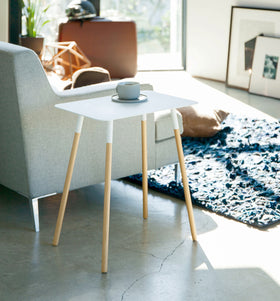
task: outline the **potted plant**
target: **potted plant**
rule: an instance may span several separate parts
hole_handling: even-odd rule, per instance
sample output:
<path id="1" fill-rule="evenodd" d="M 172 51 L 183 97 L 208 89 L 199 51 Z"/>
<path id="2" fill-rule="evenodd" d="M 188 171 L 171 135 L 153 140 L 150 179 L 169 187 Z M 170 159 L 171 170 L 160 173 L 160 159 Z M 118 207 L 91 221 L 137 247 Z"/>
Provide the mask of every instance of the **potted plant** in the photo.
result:
<path id="1" fill-rule="evenodd" d="M 46 15 L 48 8 L 49 10 L 49 5 L 44 8 L 41 0 L 19 0 L 21 4 L 23 23 L 25 26 L 26 35 L 20 35 L 20 44 L 25 47 L 32 48 L 30 49 L 34 50 L 40 57 L 43 46 L 44 41 L 44 37 L 39 34 L 43 26 L 50 21 L 46 19 Z"/>

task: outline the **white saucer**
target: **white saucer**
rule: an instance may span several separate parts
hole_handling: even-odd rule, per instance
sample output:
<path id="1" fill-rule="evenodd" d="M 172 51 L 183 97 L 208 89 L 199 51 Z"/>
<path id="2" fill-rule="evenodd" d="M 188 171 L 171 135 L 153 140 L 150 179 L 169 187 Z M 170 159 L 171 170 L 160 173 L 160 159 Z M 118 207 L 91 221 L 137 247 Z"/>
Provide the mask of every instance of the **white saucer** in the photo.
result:
<path id="1" fill-rule="evenodd" d="M 146 95 L 142 94 L 141 93 L 137 99 L 126 100 L 128 99 L 120 99 L 118 95 L 118 94 L 112 96 L 112 101 L 122 103 L 133 103 L 146 102 L 148 99 Z"/>

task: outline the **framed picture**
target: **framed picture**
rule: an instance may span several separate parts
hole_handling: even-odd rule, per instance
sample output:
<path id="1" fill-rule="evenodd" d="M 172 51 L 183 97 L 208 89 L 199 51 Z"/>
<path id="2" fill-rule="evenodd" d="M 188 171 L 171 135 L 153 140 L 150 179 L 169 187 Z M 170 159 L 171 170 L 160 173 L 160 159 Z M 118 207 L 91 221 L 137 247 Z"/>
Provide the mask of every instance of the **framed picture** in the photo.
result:
<path id="1" fill-rule="evenodd" d="M 280 10 L 265 9 L 241 7 L 233 6 L 231 13 L 231 20 L 228 53 L 227 71 L 226 82 L 227 86 L 248 90 L 249 86 L 250 75 L 252 67 L 252 62 L 256 41 L 256 37 L 262 35 L 280 37 Z"/>
<path id="2" fill-rule="evenodd" d="M 280 98 L 280 38 L 277 38 L 260 36 L 256 38 L 256 42 L 255 49 L 252 66 L 252 70 L 249 88 L 250 93 L 258 94 L 271 97 Z"/>

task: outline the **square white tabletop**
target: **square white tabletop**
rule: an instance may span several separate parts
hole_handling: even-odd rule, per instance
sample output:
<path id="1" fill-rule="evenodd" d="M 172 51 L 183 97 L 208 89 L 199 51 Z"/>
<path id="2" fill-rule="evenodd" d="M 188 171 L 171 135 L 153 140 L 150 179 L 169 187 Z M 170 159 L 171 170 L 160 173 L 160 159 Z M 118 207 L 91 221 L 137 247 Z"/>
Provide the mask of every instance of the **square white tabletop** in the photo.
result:
<path id="1" fill-rule="evenodd" d="M 102 121 L 109 121 L 131 117 L 155 112 L 163 110 L 183 107 L 192 105 L 198 103 L 195 101 L 159 93 L 154 91 L 141 91 L 141 95 L 142 94 L 146 95 L 148 99 L 146 102 L 132 103 L 120 103 L 112 101 L 112 97 L 108 96 L 64 103 L 59 104 L 55 105 L 55 107 L 86 117 L 97 120 Z"/>

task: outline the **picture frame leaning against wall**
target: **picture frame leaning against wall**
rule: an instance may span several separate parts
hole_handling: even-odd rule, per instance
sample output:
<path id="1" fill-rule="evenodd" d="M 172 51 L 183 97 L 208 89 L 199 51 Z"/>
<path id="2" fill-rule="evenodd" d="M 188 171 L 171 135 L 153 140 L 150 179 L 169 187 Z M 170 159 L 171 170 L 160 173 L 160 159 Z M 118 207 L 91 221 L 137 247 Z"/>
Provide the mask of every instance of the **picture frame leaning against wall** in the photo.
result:
<path id="1" fill-rule="evenodd" d="M 250 81 L 249 86 L 249 92 L 252 93 L 276 98 L 280 98 L 280 38 L 259 36 L 256 40 L 256 44 L 252 66 L 252 72 Z"/>
<path id="2" fill-rule="evenodd" d="M 236 6 L 233 6 L 231 10 L 231 17 L 227 65 L 226 82 L 227 86 L 247 90 L 249 89 L 249 84 L 256 39 L 256 37 L 262 35 L 275 37 L 280 36 L 280 10 L 270 9 L 252 8 Z"/>

